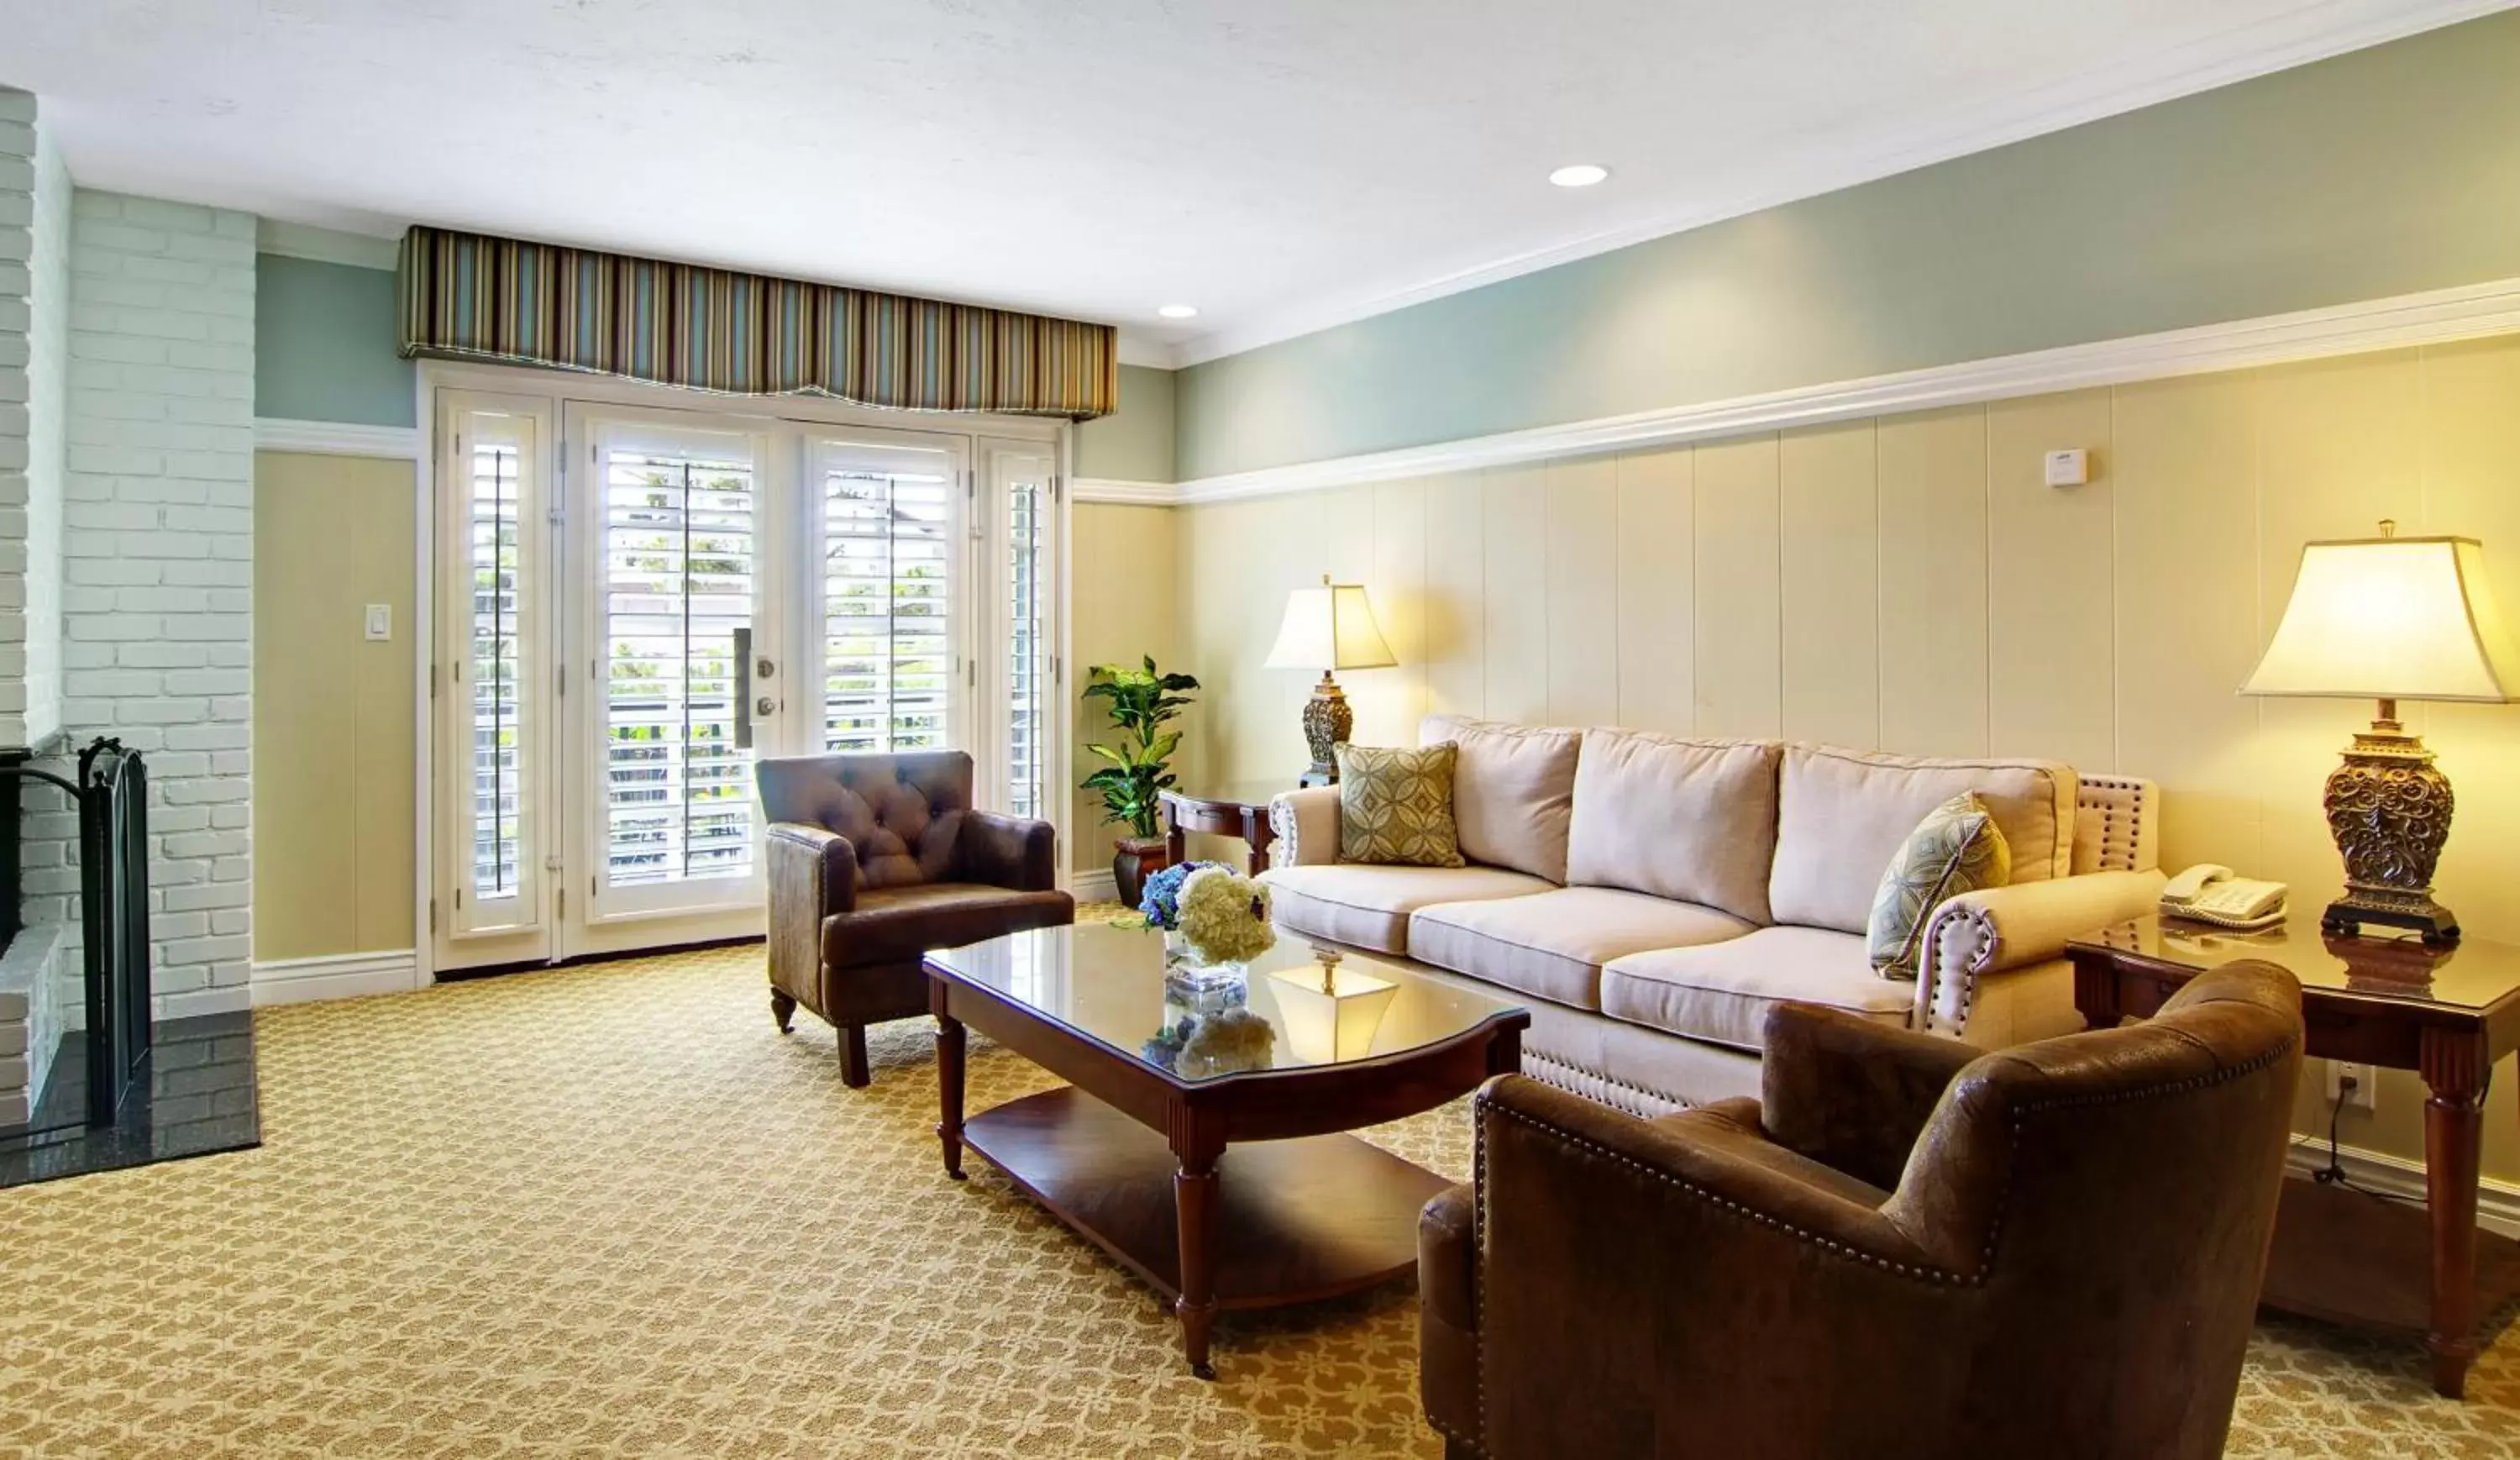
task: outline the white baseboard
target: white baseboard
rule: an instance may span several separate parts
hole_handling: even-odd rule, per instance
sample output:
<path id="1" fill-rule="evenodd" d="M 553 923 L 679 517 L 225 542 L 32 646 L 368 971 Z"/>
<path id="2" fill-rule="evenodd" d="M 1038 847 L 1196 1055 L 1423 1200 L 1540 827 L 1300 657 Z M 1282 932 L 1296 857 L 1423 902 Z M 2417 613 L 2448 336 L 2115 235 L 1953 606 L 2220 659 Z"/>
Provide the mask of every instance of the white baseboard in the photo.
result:
<path id="1" fill-rule="evenodd" d="M 416 950 L 404 949 L 255 963 L 252 970 L 251 1003 L 259 1006 L 406 992 L 421 986 Z"/>
<path id="2" fill-rule="evenodd" d="M 1106 869 L 1071 874 L 1070 893 L 1078 902 L 1109 901 L 1118 899 L 1113 874 Z"/>
<path id="3" fill-rule="evenodd" d="M 2337 1159 L 2351 1183 L 2367 1191 L 2421 1203 L 2425 1197 L 2425 1167 L 2421 1162 L 2352 1146 L 2340 1146 Z M 2520 1185 L 2488 1177 L 2480 1183 L 2478 1212 L 2480 1226 L 2507 1237 L 2520 1239 Z M 2324 1137 L 2296 1133 L 2287 1163 L 2294 1171 L 2311 1172 L 2325 1168 L 2329 1157 Z"/>

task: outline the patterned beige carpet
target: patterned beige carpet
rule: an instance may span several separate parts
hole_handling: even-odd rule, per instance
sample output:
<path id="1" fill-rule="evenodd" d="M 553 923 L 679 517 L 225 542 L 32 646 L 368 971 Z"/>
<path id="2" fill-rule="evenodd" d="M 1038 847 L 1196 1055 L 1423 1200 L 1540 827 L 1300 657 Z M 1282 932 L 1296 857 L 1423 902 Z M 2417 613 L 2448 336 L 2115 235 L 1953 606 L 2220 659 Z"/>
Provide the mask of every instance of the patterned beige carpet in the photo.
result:
<path id="1" fill-rule="evenodd" d="M 1173 1327 L 1150 1295 L 975 1163 L 968 1187 L 940 1175 L 924 1021 L 879 1030 L 873 1090 L 843 1089 L 827 1030 L 778 1037 L 765 1008 L 759 949 L 739 948 L 438 987 L 416 995 L 277 1009 L 259 1016 L 267 1142 L 262 1150 L 0 1193 L 0 1456 L 1204 1456 L 1435 1454 L 1415 1400 L 1414 1299 L 1406 1287 L 1337 1303 L 1224 1319 L 1215 1386 L 1184 1375 Z M 2467 1406 L 2432 1398 L 2414 1351 L 2305 1325 L 2268 1325 L 2255 1346 L 2232 1453 L 2271 1456 L 2504 1456 L 2520 1449 L 2520 1336 L 2506 1334 L 2480 1365 Z M 1439 1171 L 1466 1173 L 1466 1121 L 1458 1105 L 1372 1134 Z M 1044 1074 L 1007 1052 L 975 1046 L 970 1094 L 975 1107 L 1042 1087 Z"/>

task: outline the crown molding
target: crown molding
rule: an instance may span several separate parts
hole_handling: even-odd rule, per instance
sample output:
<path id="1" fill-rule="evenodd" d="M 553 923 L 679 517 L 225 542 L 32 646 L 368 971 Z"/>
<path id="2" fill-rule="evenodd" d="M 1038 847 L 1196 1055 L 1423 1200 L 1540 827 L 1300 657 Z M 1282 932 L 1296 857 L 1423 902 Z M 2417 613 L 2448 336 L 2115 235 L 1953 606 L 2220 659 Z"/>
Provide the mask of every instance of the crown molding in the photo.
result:
<path id="1" fill-rule="evenodd" d="M 1172 344 L 1168 352 L 1173 369 L 1196 365 L 1703 226 L 1869 182 L 2510 9 L 2515 0 L 2333 0 L 2253 26 L 2255 43 L 2239 54 L 2215 54 L 2218 36 L 1976 106 L 1958 114 L 1868 135 L 1864 148 L 1767 171 L 1751 189 L 1660 211 L 1598 233 L 1461 268 L 1403 288 L 1311 301 L 1262 313 L 1242 323 Z"/>
<path id="2" fill-rule="evenodd" d="M 1077 478 L 1071 480 L 1071 496 L 1074 501 L 1086 503 L 1169 506 L 1179 502 L 1178 487 L 1169 483 L 1123 479 Z"/>
<path id="3" fill-rule="evenodd" d="M 254 420 L 254 449 L 411 460 L 422 458 L 425 438 L 417 428 L 268 418 Z"/>
<path id="4" fill-rule="evenodd" d="M 1856 418 L 2520 332 L 2520 278 L 2368 301 L 2009 355 L 1740 397 L 1193 479 L 1173 486 L 1169 502 L 1190 505 L 1262 497 L 1803 427 Z"/>

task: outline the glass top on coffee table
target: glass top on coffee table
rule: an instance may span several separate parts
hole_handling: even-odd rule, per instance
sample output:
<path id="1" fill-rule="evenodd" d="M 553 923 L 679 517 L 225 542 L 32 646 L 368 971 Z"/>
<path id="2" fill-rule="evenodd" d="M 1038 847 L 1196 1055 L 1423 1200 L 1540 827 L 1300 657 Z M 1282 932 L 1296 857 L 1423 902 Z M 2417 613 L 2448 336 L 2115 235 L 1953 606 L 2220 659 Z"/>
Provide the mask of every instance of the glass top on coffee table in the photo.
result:
<path id="1" fill-rule="evenodd" d="M 1520 1009 L 1520 1005 L 1442 983 L 1406 969 L 1314 945 L 1282 930 L 1277 946 L 1251 962 L 1241 984 L 1201 990 L 1166 977 L 1163 935 L 1156 931 L 1099 920 L 1021 933 L 926 954 L 929 967 L 1027 1007 L 1041 1018 L 1178 1079 L 1202 1080 L 1254 1072 L 1314 1068 L 1371 1060 L 1449 1041 Z"/>

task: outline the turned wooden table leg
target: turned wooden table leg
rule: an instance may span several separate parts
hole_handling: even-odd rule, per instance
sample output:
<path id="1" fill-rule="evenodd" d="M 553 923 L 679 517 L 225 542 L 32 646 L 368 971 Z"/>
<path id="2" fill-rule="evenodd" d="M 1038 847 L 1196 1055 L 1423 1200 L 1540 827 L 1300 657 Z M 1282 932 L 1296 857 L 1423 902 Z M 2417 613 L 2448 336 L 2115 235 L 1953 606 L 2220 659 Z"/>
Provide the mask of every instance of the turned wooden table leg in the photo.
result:
<path id="1" fill-rule="evenodd" d="M 967 1030 L 962 1023 L 939 1009 L 936 1013 L 936 1044 L 940 1098 L 940 1119 L 936 1129 L 941 1142 L 946 1173 L 954 1180 L 966 1179 L 962 1164 L 966 1071 Z"/>
<path id="2" fill-rule="evenodd" d="M 1216 1378 L 1210 1359 L 1211 1333 L 1218 1309 L 1215 1295 L 1220 1178 L 1216 1169 L 1223 1144 L 1197 1129 L 1194 1121 L 1176 1118 L 1172 1146 L 1180 1166 L 1173 1181 L 1176 1206 L 1180 1292 L 1174 1308 L 1183 1326 L 1185 1353 L 1192 1375 L 1205 1381 Z"/>
<path id="3" fill-rule="evenodd" d="M 2486 1053 L 2480 1038 L 2426 1030 L 2421 1047 L 2422 1072 L 2431 1093 L 2425 1110 L 2427 1201 L 2432 1228 L 2431 1328 L 2427 1337 L 2436 1392 L 2452 1398 L 2463 1397 L 2464 1381 L 2476 1353 L 2477 1214 Z"/>

